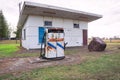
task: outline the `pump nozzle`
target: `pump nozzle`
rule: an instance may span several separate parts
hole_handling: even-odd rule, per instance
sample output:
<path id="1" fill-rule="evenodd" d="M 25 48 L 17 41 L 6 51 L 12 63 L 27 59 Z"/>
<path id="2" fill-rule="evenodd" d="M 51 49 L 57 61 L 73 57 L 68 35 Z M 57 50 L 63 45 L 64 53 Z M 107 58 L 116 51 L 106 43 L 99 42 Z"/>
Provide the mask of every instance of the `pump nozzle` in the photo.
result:
<path id="1" fill-rule="evenodd" d="M 68 43 L 69 42 L 65 42 L 64 45 L 64 51 L 66 47 L 66 46 Z"/>

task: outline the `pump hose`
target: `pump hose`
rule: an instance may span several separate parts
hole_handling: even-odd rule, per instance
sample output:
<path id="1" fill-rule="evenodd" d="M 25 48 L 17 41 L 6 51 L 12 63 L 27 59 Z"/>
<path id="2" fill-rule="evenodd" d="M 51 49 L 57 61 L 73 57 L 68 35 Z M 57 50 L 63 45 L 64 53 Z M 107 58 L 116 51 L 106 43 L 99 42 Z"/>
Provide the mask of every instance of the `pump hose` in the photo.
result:
<path id="1" fill-rule="evenodd" d="M 45 32 L 42 39 L 41 47 L 39 59 L 40 58 L 42 57 L 42 48 L 43 42 L 46 42 L 44 40 L 45 34 Z M 44 44 L 44 48 L 45 50 L 45 43 Z M 44 51 L 44 52 L 45 52 L 46 51 Z"/>

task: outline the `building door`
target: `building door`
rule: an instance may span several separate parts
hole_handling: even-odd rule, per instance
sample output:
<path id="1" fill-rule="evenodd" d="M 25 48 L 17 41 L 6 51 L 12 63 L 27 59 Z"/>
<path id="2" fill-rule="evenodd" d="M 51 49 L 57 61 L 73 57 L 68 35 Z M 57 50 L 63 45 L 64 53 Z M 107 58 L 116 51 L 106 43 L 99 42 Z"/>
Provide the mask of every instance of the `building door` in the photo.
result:
<path id="1" fill-rule="evenodd" d="M 87 45 L 87 30 L 83 30 L 83 44 L 84 46 Z"/>

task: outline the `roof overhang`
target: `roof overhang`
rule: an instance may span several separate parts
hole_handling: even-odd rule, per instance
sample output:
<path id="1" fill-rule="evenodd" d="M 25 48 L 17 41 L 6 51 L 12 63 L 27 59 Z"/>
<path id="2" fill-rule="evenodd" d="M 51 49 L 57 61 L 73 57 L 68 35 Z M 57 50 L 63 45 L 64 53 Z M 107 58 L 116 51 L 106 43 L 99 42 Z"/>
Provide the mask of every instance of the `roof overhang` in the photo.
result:
<path id="1" fill-rule="evenodd" d="M 61 18 L 65 18 L 79 20 L 89 22 L 96 20 L 103 17 L 102 16 L 102 15 L 95 14 L 81 11 L 74 10 L 65 8 L 58 7 L 49 5 L 42 4 L 30 2 L 24 2 L 21 12 L 19 18 L 18 25 L 16 26 L 20 27 L 18 26 L 23 26 L 28 16 L 28 15 L 32 15 L 45 16 L 56 17 Z"/>

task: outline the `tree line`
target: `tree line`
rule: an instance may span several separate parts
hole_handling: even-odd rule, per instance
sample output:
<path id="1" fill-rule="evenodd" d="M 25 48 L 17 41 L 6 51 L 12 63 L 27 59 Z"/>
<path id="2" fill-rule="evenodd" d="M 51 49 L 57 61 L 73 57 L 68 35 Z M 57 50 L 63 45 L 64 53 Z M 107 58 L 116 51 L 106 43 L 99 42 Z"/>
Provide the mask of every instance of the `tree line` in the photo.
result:
<path id="1" fill-rule="evenodd" d="M 5 39 L 7 39 L 9 36 L 8 24 L 7 23 L 4 16 L 2 11 L 0 11 L 0 40 Z"/>
<path id="2" fill-rule="evenodd" d="M 9 25 L 8 25 L 7 21 L 6 21 L 4 16 L 2 10 L 0 10 L 0 40 L 3 40 L 11 38 L 10 37 L 10 35 L 11 29 L 9 29 Z M 17 29 L 17 31 L 14 31 L 14 34 L 16 34 L 16 37 L 15 38 L 19 39 L 20 33 L 20 29 Z"/>

